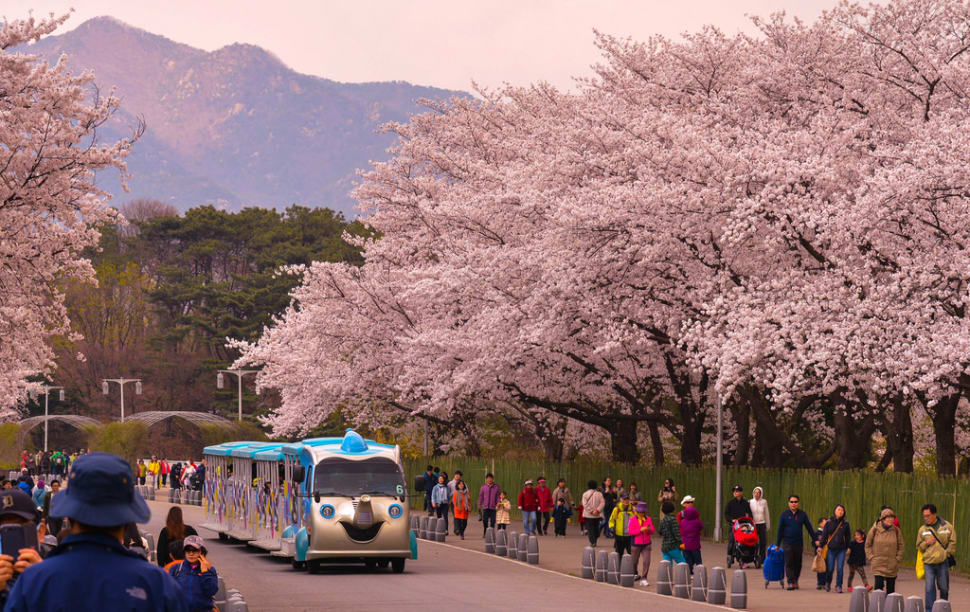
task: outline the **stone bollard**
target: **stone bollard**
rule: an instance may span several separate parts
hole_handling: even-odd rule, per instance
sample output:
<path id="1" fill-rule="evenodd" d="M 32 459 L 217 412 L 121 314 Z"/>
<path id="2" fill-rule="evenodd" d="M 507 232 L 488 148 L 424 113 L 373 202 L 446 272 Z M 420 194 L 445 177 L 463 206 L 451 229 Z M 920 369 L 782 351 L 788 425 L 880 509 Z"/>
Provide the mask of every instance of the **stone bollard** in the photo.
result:
<path id="1" fill-rule="evenodd" d="M 930 612 L 951 612 L 952 608 L 950 604 L 947 600 L 936 600 Z"/>
<path id="2" fill-rule="evenodd" d="M 905 602 L 904 612 L 925 612 L 925 608 L 924 599 L 921 597 L 911 596 L 906 599 Z"/>
<path id="3" fill-rule="evenodd" d="M 153 501 L 155 500 L 155 491 L 154 487 L 150 487 L 149 490 L 149 499 Z"/>
<path id="4" fill-rule="evenodd" d="M 635 570 L 633 565 L 632 556 L 629 554 L 624 554 L 620 561 L 620 571 L 619 582 L 622 587 L 633 587 L 635 582 Z"/>
<path id="5" fill-rule="evenodd" d="M 168 502 L 170 503 L 174 503 L 174 494 L 175 490 L 174 489 L 170 489 L 168 493 Z"/>
<path id="6" fill-rule="evenodd" d="M 691 601 L 707 602 L 707 590 L 708 582 L 706 569 L 703 564 L 697 564 L 694 568 L 691 592 Z"/>
<path id="7" fill-rule="evenodd" d="M 715 567 L 711 569 L 708 591 L 708 603 L 719 605 L 724 605 L 726 601 L 726 577 L 725 570 L 720 567 Z"/>
<path id="8" fill-rule="evenodd" d="M 887 595 L 884 607 L 882 612 L 904 612 L 905 603 L 904 596 L 899 593 L 892 593 Z"/>
<path id="9" fill-rule="evenodd" d="M 607 582 L 607 574 L 608 552 L 605 550 L 596 550 L 595 571 L 595 582 Z"/>
<path id="10" fill-rule="evenodd" d="M 495 536 L 493 527 L 488 527 L 485 532 L 484 543 L 486 553 L 493 554 L 495 553 Z"/>
<path id="11" fill-rule="evenodd" d="M 862 588 L 855 588 L 851 594 L 849 608 L 849 612 L 869 612 L 870 606 L 868 589 Z"/>
<path id="12" fill-rule="evenodd" d="M 746 575 L 743 570 L 735 570 L 732 579 L 730 607 L 737 609 L 745 609 L 747 605 L 747 584 Z"/>
<path id="13" fill-rule="evenodd" d="M 428 516 L 420 516 L 419 519 L 419 528 L 417 534 L 420 539 L 427 539 L 427 524 Z"/>
<path id="14" fill-rule="evenodd" d="M 880 589 L 871 591 L 870 596 L 870 604 L 869 609 L 873 612 L 882 612 L 885 608 L 885 602 L 887 594 L 884 590 Z"/>
<path id="15" fill-rule="evenodd" d="M 669 560 L 661 560 L 658 567 L 657 582 L 657 593 L 663 595 L 672 595 L 672 566 Z"/>
<path id="16" fill-rule="evenodd" d="M 615 585 L 619 585 L 619 553 L 613 552 L 608 553 L 607 568 L 607 583 Z"/>
<path id="17" fill-rule="evenodd" d="M 689 571 L 689 567 L 686 563 L 682 562 L 673 567 L 673 584 L 672 593 L 675 597 L 687 599 L 690 593 L 688 581 Z"/>
<path id="18" fill-rule="evenodd" d="M 527 545 L 527 563 L 537 565 L 539 562 L 539 549 L 538 540 L 535 535 L 530 535 Z"/>
<path id="19" fill-rule="evenodd" d="M 513 559 L 517 559 L 518 534 L 514 531 L 510 531 L 508 535 L 508 558 Z"/>
<path id="20" fill-rule="evenodd" d="M 593 579 L 595 571 L 595 549 L 591 546 L 585 546 L 582 553 L 581 570 L 581 577 L 585 579 Z"/>
<path id="21" fill-rule="evenodd" d="M 528 550 L 529 534 L 523 533 L 518 535 L 518 541 L 516 549 L 517 553 L 517 559 L 522 562 L 527 562 L 528 558 Z"/>
<path id="22" fill-rule="evenodd" d="M 447 534 L 447 523 L 445 518 L 442 517 L 437 519 L 435 530 L 435 540 L 438 542 L 445 542 Z"/>
<path id="23" fill-rule="evenodd" d="M 508 554 L 507 534 L 505 529 L 498 529 L 495 538 L 495 554 L 502 557 L 506 557 Z"/>

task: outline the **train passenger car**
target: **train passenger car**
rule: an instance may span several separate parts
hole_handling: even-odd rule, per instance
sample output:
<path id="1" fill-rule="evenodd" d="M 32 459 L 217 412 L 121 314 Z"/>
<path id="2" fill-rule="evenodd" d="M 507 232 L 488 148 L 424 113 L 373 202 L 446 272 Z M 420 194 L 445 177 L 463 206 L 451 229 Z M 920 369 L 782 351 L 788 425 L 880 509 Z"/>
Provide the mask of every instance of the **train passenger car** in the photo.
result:
<path id="1" fill-rule="evenodd" d="M 292 462 L 287 466 L 282 448 L 285 445 L 281 444 L 274 448 L 263 449 L 254 454 L 256 476 L 254 481 L 255 517 L 255 538 L 250 545 L 272 552 L 280 550 L 282 532 L 288 522 L 289 507 L 286 502 L 288 494 L 292 487 Z"/>
<path id="2" fill-rule="evenodd" d="M 200 527 L 219 533 L 221 538 L 226 538 L 225 534 L 230 531 L 229 481 L 231 472 L 231 453 L 233 449 L 259 444 L 251 441 L 236 441 L 223 443 L 210 446 L 204 448 L 203 454 L 207 470 L 206 478 L 203 489 L 203 504 L 204 520 Z"/>
<path id="3" fill-rule="evenodd" d="M 256 455 L 261 452 L 278 450 L 284 443 L 261 442 L 234 448 L 229 451 L 232 461 L 231 480 L 230 487 L 233 493 L 233 509 L 228 536 L 239 541 L 248 542 L 258 539 L 260 488 L 257 475 Z"/>
<path id="4" fill-rule="evenodd" d="M 299 452 L 299 465 L 294 468 L 294 482 L 300 483 L 303 524 L 295 535 L 295 566 L 304 559 L 310 573 L 316 573 L 324 562 L 362 561 L 370 567 L 391 565 L 394 572 L 403 572 L 406 561 L 416 549 L 409 523 L 408 496 L 399 446 L 368 441 L 349 428 L 344 437 L 311 444 L 304 443 Z"/>

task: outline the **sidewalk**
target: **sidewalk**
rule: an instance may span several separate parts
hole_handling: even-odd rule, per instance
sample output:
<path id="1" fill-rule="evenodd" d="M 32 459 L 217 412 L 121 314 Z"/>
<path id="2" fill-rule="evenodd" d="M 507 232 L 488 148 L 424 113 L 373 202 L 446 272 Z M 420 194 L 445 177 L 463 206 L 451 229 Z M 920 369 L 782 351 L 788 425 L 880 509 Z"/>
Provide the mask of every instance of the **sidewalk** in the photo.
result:
<path id="1" fill-rule="evenodd" d="M 783 591 L 779 583 L 773 583 L 766 590 L 761 569 L 746 569 L 748 584 L 748 610 L 766 612 L 779 610 L 783 607 L 787 610 L 830 610 L 834 612 L 848 611 L 850 594 L 846 584 L 843 593 L 816 591 L 816 574 L 811 571 L 812 556 L 805 555 L 799 591 Z M 552 536 L 552 525 L 548 526 L 551 535 L 539 536 L 539 567 L 578 577 L 580 573 L 582 549 L 589 544 L 587 538 L 579 535 L 579 527 L 574 522 L 568 526 L 566 538 Z M 970 611 L 970 581 L 965 575 L 952 573 L 950 583 L 950 601 L 954 611 Z M 484 551 L 482 524 L 471 518 L 464 542 L 449 532 L 446 542 L 451 545 L 478 551 Z M 924 582 L 916 580 L 913 568 L 902 568 L 895 589 L 906 597 L 915 596 L 924 597 Z M 703 562 L 708 569 L 716 566 L 726 567 L 726 545 L 705 540 L 702 545 Z M 649 587 L 642 587 L 638 585 L 634 588 L 656 591 L 656 573 L 660 561 L 659 538 L 655 538 L 652 550 Z M 613 551 L 613 540 L 600 537 L 597 548 Z M 509 528 L 522 533 L 522 524 L 513 522 Z M 730 584 L 734 568 L 727 570 L 728 592 Z M 871 583 L 873 578 L 867 566 L 867 574 Z M 846 565 L 845 575 L 847 581 L 848 569 Z"/>

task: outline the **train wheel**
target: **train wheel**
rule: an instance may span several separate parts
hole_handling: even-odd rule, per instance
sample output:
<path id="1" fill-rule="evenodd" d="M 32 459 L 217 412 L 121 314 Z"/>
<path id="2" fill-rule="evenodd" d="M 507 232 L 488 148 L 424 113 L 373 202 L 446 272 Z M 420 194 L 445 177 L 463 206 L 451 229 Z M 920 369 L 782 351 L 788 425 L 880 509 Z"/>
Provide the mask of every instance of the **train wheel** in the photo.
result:
<path id="1" fill-rule="evenodd" d="M 320 572 L 321 566 L 321 562 L 318 560 L 310 560 L 306 562 L 308 572 L 311 574 L 316 574 Z"/>
<path id="2" fill-rule="evenodd" d="M 224 542 L 229 540 L 229 538 L 227 534 L 223 532 L 219 532 L 218 535 L 219 540 Z"/>
<path id="3" fill-rule="evenodd" d="M 373 559 L 365 559 L 365 568 L 369 571 L 374 571 L 379 563 L 375 560 Z"/>
<path id="4" fill-rule="evenodd" d="M 305 568 L 306 562 L 301 562 L 294 559 L 294 560 L 291 561 L 292 567 L 295 570 L 301 570 Z"/>
<path id="5" fill-rule="evenodd" d="M 403 573 L 405 565 L 405 558 L 393 558 L 391 562 L 392 569 L 394 573 Z"/>

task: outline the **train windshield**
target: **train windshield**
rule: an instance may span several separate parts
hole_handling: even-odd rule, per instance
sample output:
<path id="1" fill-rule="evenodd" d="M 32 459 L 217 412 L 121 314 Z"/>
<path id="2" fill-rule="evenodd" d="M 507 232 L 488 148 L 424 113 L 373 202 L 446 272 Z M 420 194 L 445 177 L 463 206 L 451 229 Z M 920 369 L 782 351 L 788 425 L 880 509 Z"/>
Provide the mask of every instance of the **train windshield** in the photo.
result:
<path id="1" fill-rule="evenodd" d="M 360 461 L 353 461 L 336 457 L 323 459 L 318 463 L 314 471 L 314 485 L 313 492 L 326 496 L 358 497 L 364 494 L 397 497 L 406 494 L 405 484 L 401 468 L 392 460 L 385 458 L 377 458 Z"/>

